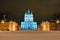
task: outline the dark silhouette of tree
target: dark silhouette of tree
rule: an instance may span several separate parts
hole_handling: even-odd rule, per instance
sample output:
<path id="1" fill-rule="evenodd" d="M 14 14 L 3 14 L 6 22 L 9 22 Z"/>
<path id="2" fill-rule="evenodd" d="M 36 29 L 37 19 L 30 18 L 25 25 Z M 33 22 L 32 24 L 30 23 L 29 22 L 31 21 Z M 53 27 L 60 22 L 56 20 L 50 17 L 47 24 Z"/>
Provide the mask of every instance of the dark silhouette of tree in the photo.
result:
<path id="1" fill-rule="evenodd" d="M 58 13 L 53 14 L 53 20 L 55 20 L 60 19 L 60 12 Z"/>
<path id="2" fill-rule="evenodd" d="M 3 18 L 3 20 L 7 19 L 6 13 L 4 13 L 0 12 L 0 20 L 2 20 Z"/>

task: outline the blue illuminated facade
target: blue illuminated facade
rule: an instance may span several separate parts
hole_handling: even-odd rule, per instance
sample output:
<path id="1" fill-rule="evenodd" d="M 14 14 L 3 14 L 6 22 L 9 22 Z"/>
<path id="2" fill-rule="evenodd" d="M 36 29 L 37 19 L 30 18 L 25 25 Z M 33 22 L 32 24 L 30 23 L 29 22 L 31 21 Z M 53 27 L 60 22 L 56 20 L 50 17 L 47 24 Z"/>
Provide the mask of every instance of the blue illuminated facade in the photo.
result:
<path id="1" fill-rule="evenodd" d="M 29 10 L 28 9 L 25 13 L 24 18 L 24 22 L 21 22 L 21 30 L 37 30 L 37 22 L 34 22 L 33 17 L 33 15 L 31 11 Z"/>

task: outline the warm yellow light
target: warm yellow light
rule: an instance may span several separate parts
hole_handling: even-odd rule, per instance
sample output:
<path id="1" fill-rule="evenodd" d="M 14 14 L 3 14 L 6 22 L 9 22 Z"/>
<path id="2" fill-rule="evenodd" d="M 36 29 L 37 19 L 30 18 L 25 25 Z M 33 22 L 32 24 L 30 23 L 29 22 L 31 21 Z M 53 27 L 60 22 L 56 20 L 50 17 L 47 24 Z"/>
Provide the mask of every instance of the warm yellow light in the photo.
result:
<path id="1" fill-rule="evenodd" d="M 13 31 L 17 30 L 16 29 L 14 24 L 13 27 Z"/>
<path id="2" fill-rule="evenodd" d="M 47 20 L 46 22 L 42 22 L 41 27 L 42 30 L 45 31 L 50 31 L 50 24 Z"/>
<path id="3" fill-rule="evenodd" d="M 43 28 L 44 31 L 46 31 L 46 25 L 44 25 Z"/>
<path id="4" fill-rule="evenodd" d="M 16 29 L 16 25 L 12 24 L 14 25 L 10 25 L 9 28 L 10 31 L 15 31 Z"/>
<path id="5" fill-rule="evenodd" d="M 56 23 L 60 23 L 59 19 L 58 21 L 57 19 Z"/>
<path id="6" fill-rule="evenodd" d="M 1 23 L 5 23 L 4 19 L 3 21 L 2 19 Z"/>
<path id="7" fill-rule="evenodd" d="M 10 21 L 9 24 L 9 30 L 12 31 L 17 31 L 17 23 L 12 21 Z"/>

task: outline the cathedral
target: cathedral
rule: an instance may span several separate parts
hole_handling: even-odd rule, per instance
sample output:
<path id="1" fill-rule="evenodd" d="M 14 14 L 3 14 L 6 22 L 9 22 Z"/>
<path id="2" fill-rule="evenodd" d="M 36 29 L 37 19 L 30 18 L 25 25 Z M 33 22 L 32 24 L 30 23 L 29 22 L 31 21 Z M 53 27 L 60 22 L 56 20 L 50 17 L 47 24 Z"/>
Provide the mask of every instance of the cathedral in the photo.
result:
<path id="1" fill-rule="evenodd" d="M 21 22 L 21 30 L 37 30 L 37 22 L 34 22 L 33 16 L 33 12 L 32 14 L 31 10 L 27 10 L 25 13 L 24 18 L 24 22 Z"/>

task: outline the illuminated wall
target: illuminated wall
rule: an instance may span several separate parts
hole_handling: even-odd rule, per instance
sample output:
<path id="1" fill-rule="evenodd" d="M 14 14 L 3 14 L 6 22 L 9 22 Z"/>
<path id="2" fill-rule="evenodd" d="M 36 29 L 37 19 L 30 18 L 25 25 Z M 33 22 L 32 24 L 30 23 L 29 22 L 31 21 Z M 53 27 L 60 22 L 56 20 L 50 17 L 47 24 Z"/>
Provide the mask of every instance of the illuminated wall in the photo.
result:
<path id="1" fill-rule="evenodd" d="M 41 26 L 41 30 L 46 31 L 50 31 L 50 24 L 47 20 L 46 22 L 42 22 Z"/>
<path id="2" fill-rule="evenodd" d="M 17 31 L 17 26 L 18 26 L 16 22 L 10 21 L 9 24 L 9 31 Z"/>
<path id="3" fill-rule="evenodd" d="M 31 11 L 29 9 L 26 13 L 25 11 L 24 20 L 24 22 L 21 22 L 21 30 L 37 30 L 37 22 L 34 22 L 33 17 L 33 15 Z"/>

